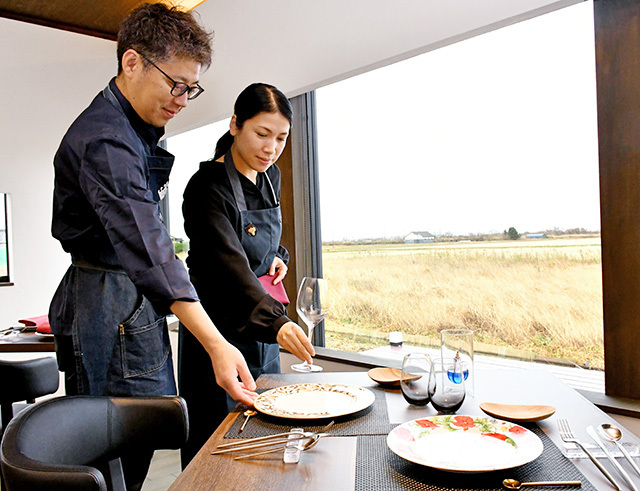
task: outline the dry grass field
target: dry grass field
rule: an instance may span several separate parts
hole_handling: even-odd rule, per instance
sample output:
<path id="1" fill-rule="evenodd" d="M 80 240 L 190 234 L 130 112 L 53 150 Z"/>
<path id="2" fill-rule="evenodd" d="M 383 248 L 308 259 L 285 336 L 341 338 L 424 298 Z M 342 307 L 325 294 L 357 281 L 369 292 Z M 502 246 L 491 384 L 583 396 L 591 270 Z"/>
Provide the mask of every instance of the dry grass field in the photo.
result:
<path id="1" fill-rule="evenodd" d="M 496 352 L 507 347 L 517 350 L 525 358 L 554 358 L 599 368 L 603 367 L 602 293 L 600 237 L 583 237 L 492 242 L 468 242 L 420 244 L 326 245 L 323 249 L 324 277 L 329 280 L 332 294 L 332 307 L 325 326 L 327 347 L 352 351 L 361 351 L 386 342 L 389 331 L 401 331 L 412 344 L 439 345 L 439 331 L 444 328 L 465 327 L 474 329 L 477 351 Z"/>

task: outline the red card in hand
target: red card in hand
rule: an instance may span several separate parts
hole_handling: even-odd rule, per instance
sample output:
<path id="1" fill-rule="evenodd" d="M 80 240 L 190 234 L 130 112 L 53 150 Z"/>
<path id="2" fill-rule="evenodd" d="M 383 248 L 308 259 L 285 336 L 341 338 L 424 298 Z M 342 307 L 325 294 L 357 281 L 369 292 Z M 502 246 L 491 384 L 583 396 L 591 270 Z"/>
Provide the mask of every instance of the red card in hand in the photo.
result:
<path id="1" fill-rule="evenodd" d="M 282 281 L 275 285 L 273 285 L 274 277 L 267 274 L 257 278 L 261 283 L 267 293 L 280 302 L 285 305 L 288 305 L 290 302 L 285 289 Z"/>

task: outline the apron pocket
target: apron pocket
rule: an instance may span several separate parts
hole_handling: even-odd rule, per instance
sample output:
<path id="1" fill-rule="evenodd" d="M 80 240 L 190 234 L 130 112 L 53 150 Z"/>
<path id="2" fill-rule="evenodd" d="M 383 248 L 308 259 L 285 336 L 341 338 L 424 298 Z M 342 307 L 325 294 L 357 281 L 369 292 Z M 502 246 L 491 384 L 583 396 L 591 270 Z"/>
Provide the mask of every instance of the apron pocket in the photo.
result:
<path id="1" fill-rule="evenodd" d="M 165 341 L 165 317 L 157 315 L 146 298 L 142 296 L 142 301 L 140 306 L 129 319 L 120 325 L 120 343 L 123 377 L 129 378 L 149 373 L 160 369 L 166 362 L 170 352 L 169 343 Z"/>

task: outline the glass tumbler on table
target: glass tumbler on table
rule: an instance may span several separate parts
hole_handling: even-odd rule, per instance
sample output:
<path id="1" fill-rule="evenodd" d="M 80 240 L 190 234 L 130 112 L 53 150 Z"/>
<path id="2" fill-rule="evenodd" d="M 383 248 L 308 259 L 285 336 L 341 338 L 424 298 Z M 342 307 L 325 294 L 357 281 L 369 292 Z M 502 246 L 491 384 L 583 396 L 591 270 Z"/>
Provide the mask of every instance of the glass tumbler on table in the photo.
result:
<path id="1" fill-rule="evenodd" d="M 402 365 L 400 382 L 402 395 L 408 403 L 414 406 L 426 406 L 429 401 L 429 383 L 432 367 L 432 361 L 430 356 L 425 353 L 410 353 L 404 356 Z"/>
<path id="2" fill-rule="evenodd" d="M 475 381 L 474 358 L 474 346 L 473 342 L 474 330 L 462 329 L 447 329 L 440 331 L 441 337 L 441 358 L 452 358 L 459 357 L 461 361 L 463 375 L 464 375 L 466 390 L 470 396 L 474 396 Z"/>
<path id="3" fill-rule="evenodd" d="M 308 328 L 308 338 L 312 343 L 314 329 L 327 316 L 329 304 L 327 280 L 320 278 L 303 277 L 297 296 L 296 310 L 301 320 L 305 323 Z M 294 371 L 303 372 L 308 372 L 323 371 L 322 367 L 305 362 L 290 366 Z"/>
<path id="4" fill-rule="evenodd" d="M 431 374 L 431 379 L 429 383 L 429 395 L 432 405 L 439 413 L 446 414 L 455 413 L 463 404 L 465 397 L 465 379 L 461 358 L 457 357 L 455 358 L 438 358 L 433 360 L 433 366 Z"/>

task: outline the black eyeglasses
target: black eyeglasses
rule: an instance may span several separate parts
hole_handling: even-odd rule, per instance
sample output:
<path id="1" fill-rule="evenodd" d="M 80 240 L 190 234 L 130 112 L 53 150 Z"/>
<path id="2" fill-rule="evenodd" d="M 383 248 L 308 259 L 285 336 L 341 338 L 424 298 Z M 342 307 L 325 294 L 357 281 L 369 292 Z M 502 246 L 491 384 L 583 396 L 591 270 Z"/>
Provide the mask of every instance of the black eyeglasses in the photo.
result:
<path id="1" fill-rule="evenodd" d="M 192 100 L 198 97 L 204 90 L 198 83 L 193 86 L 189 86 L 187 83 L 177 82 L 174 80 L 154 63 L 146 56 L 140 53 L 141 57 L 147 62 L 149 63 L 162 73 L 165 77 L 173 83 L 173 87 L 171 89 L 171 95 L 175 97 L 179 97 L 188 92 L 188 100 Z"/>

